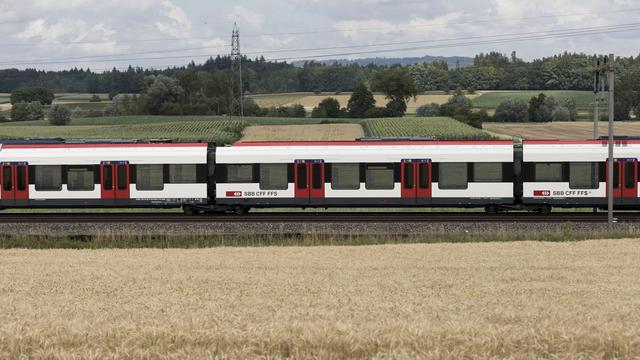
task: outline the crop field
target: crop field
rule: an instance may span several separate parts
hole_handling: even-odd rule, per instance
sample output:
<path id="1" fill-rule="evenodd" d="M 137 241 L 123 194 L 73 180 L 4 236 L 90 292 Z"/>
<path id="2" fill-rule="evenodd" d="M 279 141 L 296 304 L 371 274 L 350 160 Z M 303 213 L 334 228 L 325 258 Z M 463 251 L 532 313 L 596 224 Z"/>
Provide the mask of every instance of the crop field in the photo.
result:
<path id="1" fill-rule="evenodd" d="M 529 102 L 531 97 L 536 96 L 540 93 L 554 96 L 556 100 L 561 101 L 565 98 L 572 97 L 576 102 L 579 118 L 584 119 L 589 119 L 591 115 L 592 103 L 592 92 L 588 91 L 559 90 L 545 91 L 527 90 L 529 91 L 488 91 L 473 99 L 473 103 L 474 107 L 487 110 L 492 111 L 504 100 L 508 98 L 515 98 Z M 602 105 L 603 108 L 606 107 L 606 100 Z"/>
<path id="2" fill-rule="evenodd" d="M 416 136 L 432 136 L 442 140 L 451 139 L 491 139 L 493 136 L 484 131 L 469 126 L 451 118 L 441 117 L 432 117 L 430 118 L 398 118 L 368 119 L 361 122 L 366 135 L 370 137 L 393 137 Z"/>
<path id="3" fill-rule="evenodd" d="M 346 107 L 351 94 L 349 93 L 342 93 L 337 95 L 329 93 L 318 95 L 307 95 L 284 105 L 289 105 L 296 103 L 303 105 L 307 111 L 311 111 L 316 106 L 324 99 L 330 97 L 334 98 L 339 101 L 341 107 Z M 407 104 L 407 113 L 411 114 L 415 112 L 417 108 L 423 105 L 433 103 L 444 104 L 449 99 L 451 95 L 448 95 L 443 92 L 430 92 L 418 95 L 415 99 L 409 100 Z M 374 94 L 377 106 L 384 106 L 388 101 L 383 94 Z M 468 95 L 468 97 L 473 98 L 479 94 L 474 95 Z"/>
<path id="4" fill-rule="evenodd" d="M 611 240 L 575 242 L 528 242 L 360 246 L 214 248 L 210 249 L 74 250 L 0 250 L 0 358 L 302 358 L 612 358 L 636 358 L 640 356 L 640 299 L 639 240 Z"/>
<path id="5" fill-rule="evenodd" d="M 527 139 L 577 139 L 581 140 L 593 138 L 593 123 L 586 121 L 579 121 L 575 122 L 561 122 L 539 123 L 487 123 L 483 124 L 484 129 L 495 133 L 521 137 Z M 620 121 L 615 123 L 614 129 L 615 135 L 640 136 L 640 121 Z M 604 136 L 608 135 L 608 127 L 607 122 L 599 122 L 598 127 L 599 136 Z"/>
<path id="6" fill-rule="evenodd" d="M 68 139 L 138 139 L 142 140 L 164 138 L 186 141 L 202 140 L 220 143 L 232 143 L 238 139 L 247 123 L 239 119 L 220 117 L 173 117 L 133 116 L 131 117 L 97 118 L 78 119 L 72 121 L 71 125 L 63 126 L 51 126 L 44 121 L 22 122 L 18 124 L 9 122 L 0 124 L 0 137 L 9 138 L 54 138 L 58 137 Z"/>
<path id="7" fill-rule="evenodd" d="M 243 136 L 241 140 L 248 141 L 327 141 L 331 140 L 338 141 L 342 140 L 347 141 L 365 136 L 362 127 L 358 124 L 317 124 L 315 125 L 279 125 L 257 126 L 250 126 L 245 128 Z"/>
<path id="8" fill-rule="evenodd" d="M 258 106 L 265 108 L 273 107 L 284 106 L 296 103 L 301 99 L 306 96 L 310 95 L 310 93 L 285 93 L 281 94 L 261 94 L 251 95 L 250 97 L 255 101 Z"/>

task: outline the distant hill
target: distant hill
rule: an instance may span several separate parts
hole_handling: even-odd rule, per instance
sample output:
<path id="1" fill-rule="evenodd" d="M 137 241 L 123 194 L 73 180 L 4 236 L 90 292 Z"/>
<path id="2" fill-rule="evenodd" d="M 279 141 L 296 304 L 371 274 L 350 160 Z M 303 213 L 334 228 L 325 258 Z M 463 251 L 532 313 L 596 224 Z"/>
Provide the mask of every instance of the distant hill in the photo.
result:
<path id="1" fill-rule="evenodd" d="M 362 66 L 372 64 L 380 66 L 401 65 L 406 66 L 425 62 L 442 61 L 446 62 L 450 68 L 455 68 L 456 66 L 465 67 L 473 64 L 473 57 L 454 56 L 450 57 L 426 55 L 422 57 L 413 57 L 391 58 L 381 57 L 353 59 L 342 59 L 316 60 L 319 62 L 326 64 L 338 63 L 344 65 L 357 63 Z M 303 66 L 304 61 L 293 61 L 292 65 L 299 67 Z"/>

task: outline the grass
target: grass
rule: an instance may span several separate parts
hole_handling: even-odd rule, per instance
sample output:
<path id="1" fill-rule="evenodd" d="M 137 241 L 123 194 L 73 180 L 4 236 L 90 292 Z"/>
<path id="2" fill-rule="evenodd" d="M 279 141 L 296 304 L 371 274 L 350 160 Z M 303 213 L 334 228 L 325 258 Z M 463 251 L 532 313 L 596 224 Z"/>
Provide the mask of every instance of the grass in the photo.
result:
<path id="1" fill-rule="evenodd" d="M 589 91 L 559 90 L 543 91 L 530 90 L 526 91 L 495 91 L 487 92 L 473 99 L 473 103 L 474 107 L 489 110 L 495 110 L 501 102 L 508 98 L 515 98 L 529 102 L 531 97 L 536 96 L 541 92 L 548 96 L 552 94 L 559 102 L 568 97 L 572 97 L 576 102 L 579 117 L 587 119 L 591 116 L 592 100 L 593 93 Z M 606 107 L 606 102 L 601 106 Z"/>
<path id="2" fill-rule="evenodd" d="M 462 123 L 454 119 L 443 117 L 434 117 L 432 118 L 397 118 L 369 119 L 361 122 L 366 136 L 371 137 L 393 137 L 416 136 L 433 136 L 440 140 L 455 139 L 490 139 L 494 137 L 481 130 Z"/>
<path id="3" fill-rule="evenodd" d="M 639 358 L 640 317 L 637 294 L 640 290 L 640 268 L 637 258 L 638 240 L 558 242 L 535 242 L 467 244 L 399 245 L 360 247 L 304 247 L 115 250 L 4 250 L 0 264 L 0 358 L 443 358 Z"/>

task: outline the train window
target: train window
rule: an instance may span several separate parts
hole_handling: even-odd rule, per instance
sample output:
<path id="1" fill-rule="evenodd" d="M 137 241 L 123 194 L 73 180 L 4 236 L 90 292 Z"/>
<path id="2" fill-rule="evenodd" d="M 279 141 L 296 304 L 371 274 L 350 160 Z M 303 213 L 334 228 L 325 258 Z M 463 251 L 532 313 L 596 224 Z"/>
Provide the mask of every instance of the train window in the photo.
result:
<path id="1" fill-rule="evenodd" d="M 562 163 L 535 163 L 535 182 L 562 182 Z"/>
<path id="2" fill-rule="evenodd" d="M 103 167 L 103 189 L 106 190 L 112 190 L 113 188 L 113 175 L 112 170 L 113 172 L 113 166 L 111 165 L 106 165 L 104 166 Z"/>
<path id="3" fill-rule="evenodd" d="M 321 189 L 324 180 L 322 174 L 323 174 L 322 169 L 322 164 L 321 164 L 316 163 L 312 164 L 311 172 L 312 179 L 312 188 L 315 189 Z"/>
<path id="4" fill-rule="evenodd" d="M 136 189 L 143 191 L 158 191 L 164 189 L 164 184 L 163 165 L 159 164 L 140 164 L 135 166 L 136 176 Z"/>
<path id="5" fill-rule="evenodd" d="M 503 178 L 502 169 L 502 163 L 473 163 L 474 169 L 474 182 L 502 182 Z"/>
<path id="6" fill-rule="evenodd" d="M 46 165 L 42 166 L 34 166 L 35 176 L 35 191 L 60 191 L 62 188 L 62 171 L 61 166 L 53 165 Z"/>
<path id="7" fill-rule="evenodd" d="M 70 191 L 90 191 L 94 190 L 95 186 L 94 181 L 94 173 L 91 166 L 88 167 L 82 166 L 80 167 L 69 167 L 67 173 L 67 189 Z"/>
<path id="8" fill-rule="evenodd" d="M 625 171 L 624 177 L 625 176 L 624 182 L 625 180 L 625 188 L 628 189 L 632 189 L 634 188 L 636 183 L 635 174 L 635 168 L 634 164 L 635 163 L 627 162 L 624 167 Z"/>
<path id="9" fill-rule="evenodd" d="M 118 190 L 126 190 L 128 186 L 128 176 L 127 165 L 118 165 L 117 170 L 117 182 Z"/>
<path id="10" fill-rule="evenodd" d="M 231 165 L 227 165 L 227 183 L 253 183 L 253 164 L 233 164 Z"/>
<path id="11" fill-rule="evenodd" d="M 288 187 L 287 164 L 260 164 L 260 189 L 265 190 L 286 190 Z"/>
<path id="12" fill-rule="evenodd" d="M 467 163 L 440 163 L 438 169 L 439 170 L 438 187 L 441 189 L 467 189 L 468 185 L 468 176 Z"/>
<path id="13" fill-rule="evenodd" d="M 571 189 L 597 189 L 599 186 L 599 177 L 598 164 L 591 162 L 582 162 L 578 163 L 569 163 L 569 185 Z"/>
<path id="14" fill-rule="evenodd" d="M 394 169 L 393 164 L 369 164 L 366 166 L 365 179 L 365 188 L 371 190 L 383 190 L 394 189 L 395 185 L 394 178 Z"/>
<path id="15" fill-rule="evenodd" d="M 335 190 L 356 190 L 360 188 L 360 165 L 351 163 L 336 163 L 331 165 L 331 188 Z"/>
<path id="16" fill-rule="evenodd" d="M 304 163 L 299 163 L 295 166 L 297 166 L 297 177 L 296 181 L 298 190 L 299 189 L 306 189 L 307 187 L 307 171 L 306 164 Z"/>
<path id="17" fill-rule="evenodd" d="M 169 183 L 196 183 L 196 164 L 174 164 L 169 166 Z"/>
<path id="18" fill-rule="evenodd" d="M 16 180 L 17 190 L 22 191 L 26 190 L 27 186 L 27 175 L 26 166 L 22 165 L 16 167 Z"/>
<path id="19" fill-rule="evenodd" d="M 404 185 L 404 188 L 410 189 L 414 188 L 414 173 L 413 168 L 414 168 L 412 163 L 405 163 L 403 164 L 404 170 L 404 177 L 403 181 Z"/>
<path id="20" fill-rule="evenodd" d="M 10 191 L 13 189 L 12 176 L 12 170 L 11 166 L 7 165 L 3 166 L 3 190 L 6 191 Z"/>
<path id="21" fill-rule="evenodd" d="M 429 164 L 427 163 L 420 163 L 418 166 L 419 172 L 418 176 L 419 178 L 419 187 L 424 189 L 425 188 L 429 188 L 430 177 L 429 170 Z"/>

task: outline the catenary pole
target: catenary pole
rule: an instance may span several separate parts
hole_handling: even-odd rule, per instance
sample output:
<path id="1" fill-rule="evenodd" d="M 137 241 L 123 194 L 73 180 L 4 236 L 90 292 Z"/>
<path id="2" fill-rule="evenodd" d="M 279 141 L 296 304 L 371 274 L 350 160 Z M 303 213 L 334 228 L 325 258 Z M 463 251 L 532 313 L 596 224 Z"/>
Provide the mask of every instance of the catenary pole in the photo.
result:
<path id="1" fill-rule="evenodd" d="M 614 221 L 613 212 L 614 202 L 613 191 L 614 169 L 614 54 L 610 54 L 607 63 L 607 78 L 609 94 L 608 105 L 608 160 L 607 164 L 608 178 L 608 222 L 611 225 Z"/>
<path id="2" fill-rule="evenodd" d="M 598 132 L 599 110 L 599 100 L 600 66 L 600 61 L 599 57 L 596 57 L 595 62 L 594 80 L 593 101 L 593 138 L 594 140 L 598 138 Z"/>

